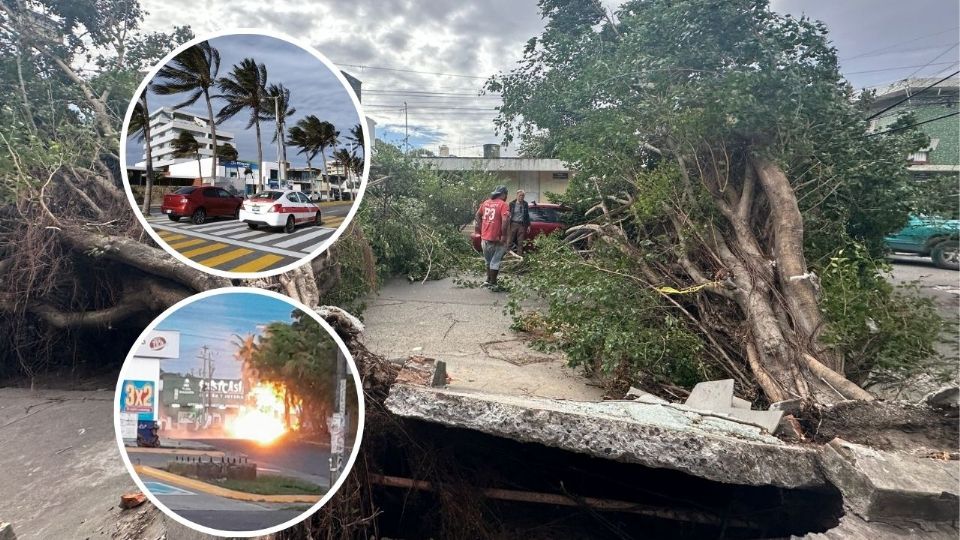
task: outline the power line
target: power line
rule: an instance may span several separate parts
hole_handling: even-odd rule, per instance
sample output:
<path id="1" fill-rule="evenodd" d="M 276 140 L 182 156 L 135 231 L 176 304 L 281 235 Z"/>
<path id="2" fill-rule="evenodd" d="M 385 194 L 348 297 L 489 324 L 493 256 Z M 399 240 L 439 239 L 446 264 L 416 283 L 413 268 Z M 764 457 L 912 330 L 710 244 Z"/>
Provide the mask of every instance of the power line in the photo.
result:
<path id="1" fill-rule="evenodd" d="M 933 65 L 949 65 L 957 62 L 955 61 L 948 62 L 930 63 L 920 65 L 900 66 L 898 67 L 884 68 L 851 72 L 842 72 L 843 76 L 858 74 L 881 72 L 915 68 L 919 67 L 921 69 Z M 957 45 L 954 45 L 955 48 Z"/>
<path id="2" fill-rule="evenodd" d="M 960 26 L 956 26 L 933 34 L 925 34 L 915 38 L 905 41 L 896 43 L 876 49 L 875 49 L 846 58 L 841 58 L 841 61 L 850 60 L 862 57 L 897 47 L 897 46 L 922 40 L 931 37 L 937 36 L 946 33 L 955 31 L 960 28 Z"/>
<path id="3" fill-rule="evenodd" d="M 335 64 L 344 67 L 352 67 L 360 69 L 370 69 L 400 72 L 424 74 L 475 79 L 488 79 L 490 76 L 481 76 L 456 73 L 439 72 L 435 72 L 398 68 L 394 68 L 379 66 L 360 65 L 354 64 Z"/>
<path id="4" fill-rule="evenodd" d="M 874 133 L 867 134 L 863 137 L 869 137 L 888 134 L 889 133 L 900 131 L 947 118 L 960 114 L 960 111 L 958 111 L 931 119 L 919 122 L 909 125 Z"/>
<path id="5" fill-rule="evenodd" d="M 909 94 L 909 89 L 907 89 L 907 96 L 900 100 L 881 110 L 866 119 L 870 120 L 909 100 L 919 95 L 933 87 L 951 78 L 960 73 L 960 71 L 956 71 L 951 74 L 920 90 L 914 94 Z"/>
<path id="6" fill-rule="evenodd" d="M 364 90 L 363 94 L 388 95 L 403 95 L 426 96 L 459 96 L 483 98 L 500 98 L 500 93 L 483 94 L 463 92 L 451 92 L 429 91 L 405 90 Z"/>
<path id="7" fill-rule="evenodd" d="M 920 71 L 934 62 L 947 53 L 957 47 L 960 43 L 956 43 L 951 46 L 943 51 L 929 62 L 923 66 L 919 68 L 906 77 L 904 79 L 909 79 L 915 75 Z"/>

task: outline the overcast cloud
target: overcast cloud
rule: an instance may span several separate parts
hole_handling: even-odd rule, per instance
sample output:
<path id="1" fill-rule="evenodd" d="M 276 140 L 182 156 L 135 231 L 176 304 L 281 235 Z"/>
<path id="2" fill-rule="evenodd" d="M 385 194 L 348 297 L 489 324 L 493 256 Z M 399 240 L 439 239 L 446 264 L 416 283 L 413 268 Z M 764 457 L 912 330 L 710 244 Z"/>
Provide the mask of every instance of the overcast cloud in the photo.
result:
<path id="1" fill-rule="evenodd" d="M 176 24 L 190 24 L 197 34 L 233 27 L 264 27 L 304 39 L 362 81 L 365 113 L 378 122 L 377 137 L 399 143 L 404 137 L 403 101 L 408 104 L 410 146 L 436 149 L 446 143 L 456 155 L 477 155 L 483 143 L 498 142 L 492 123 L 498 96 L 478 96 L 485 78 L 501 70 L 509 70 L 521 56 L 523 44 L 544 28 L 534 1 L 492 0 L 466 3 L 461 0 L 410 1 L 328 0 L 305 2 L 274 2 L 268 7 L 256 0 L 213 1 L 177 0 L 144 0 L 144 6 L 150 13 L 145 23 L 148 29 L 167 29 Z M 827 23 L 845 74 L 857 89 L 894 82 L 908 76 L 933 76 L 953 72 L 957 64 L 958 2 L 951 0 L 915 0 L 906 4 L 889 0 L 773 0 L 772 5 L 778 12 L 809 16 Z M 618 2 L 603 1 L 606 6 L 615 8 Z"/>

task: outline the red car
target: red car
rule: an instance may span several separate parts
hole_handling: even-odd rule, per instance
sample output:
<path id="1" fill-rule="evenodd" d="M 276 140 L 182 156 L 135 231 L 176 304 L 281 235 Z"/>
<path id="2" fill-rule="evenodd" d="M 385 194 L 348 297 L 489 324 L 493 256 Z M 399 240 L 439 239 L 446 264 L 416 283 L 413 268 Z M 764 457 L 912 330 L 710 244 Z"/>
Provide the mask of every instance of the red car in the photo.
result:
<path id="1" fill-rule="evenodd" d="M 172 193 L 164 195 L 161 212 L 168 216 L 170 220 L 178 221 L 183 217 L 189 217 L 192 223 L 199 224 L 205 223 L 208 217 L 223 217 L 236 218 L 243 201 L 243 197 L 235 196 L 222 188 L 210 186 L 186 186 L 178 189 Z"/>
<path id="2" fill-rule="evenodd" d="M 544 234 L 551 234 L 557 231 L 561 231 L 565 228 L 562 219 L 562 215 L 570 209 L 559 204 L 539 203 L 529 203 L 530 225 L 530 229 L 526 239 L 527 243 L 526 249 L 530 248 L 533 240 L 538 236 Z M 474 232 L 471 235 L 471 241 L 473 246 L 478 252 L 482 252 L 481 241 L 480 235 Z M 511 250 L 515 247 L 511 245 Z"/>

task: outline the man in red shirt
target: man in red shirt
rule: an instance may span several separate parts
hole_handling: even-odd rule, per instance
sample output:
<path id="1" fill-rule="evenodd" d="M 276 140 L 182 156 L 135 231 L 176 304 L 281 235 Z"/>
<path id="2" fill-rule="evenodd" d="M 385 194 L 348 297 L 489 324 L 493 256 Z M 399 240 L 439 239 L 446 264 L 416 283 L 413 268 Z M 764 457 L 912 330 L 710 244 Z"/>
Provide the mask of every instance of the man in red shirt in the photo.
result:
<path id="1" fill-rule="evenodd" d="M 510 222 L 510 212 L 509 207 L 505 201 L 507 194 L 507 186 L 498 186 L 491 194 L 489 199 L 481 204 L 475 216 L 475 231 L 480 234 L 482 242 L 482 249 L 487 269 L 487 279 L 484 286 L 488 286 L 493 290 L 500 290 L 497 281 L 501 260 L 507 249 L 507 232 Z"/>

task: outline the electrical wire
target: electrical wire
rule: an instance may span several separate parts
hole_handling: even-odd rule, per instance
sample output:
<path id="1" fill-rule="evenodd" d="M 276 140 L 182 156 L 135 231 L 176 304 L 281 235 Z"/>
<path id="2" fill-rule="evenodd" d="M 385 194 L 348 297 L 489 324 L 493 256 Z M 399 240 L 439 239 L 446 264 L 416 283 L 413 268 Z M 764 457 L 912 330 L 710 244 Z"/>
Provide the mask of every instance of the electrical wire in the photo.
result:
<path id="1" fill-rule="evenodd" d="M 902 99 L 879 111 L 868 117 L 867 120 L 873 119 L 903 103 L 921 94 L 935 86 L 959 74 L 960 74 L 960 69 L 947 76 L 924 88 L 913 94 L 909 94 Z"/>

